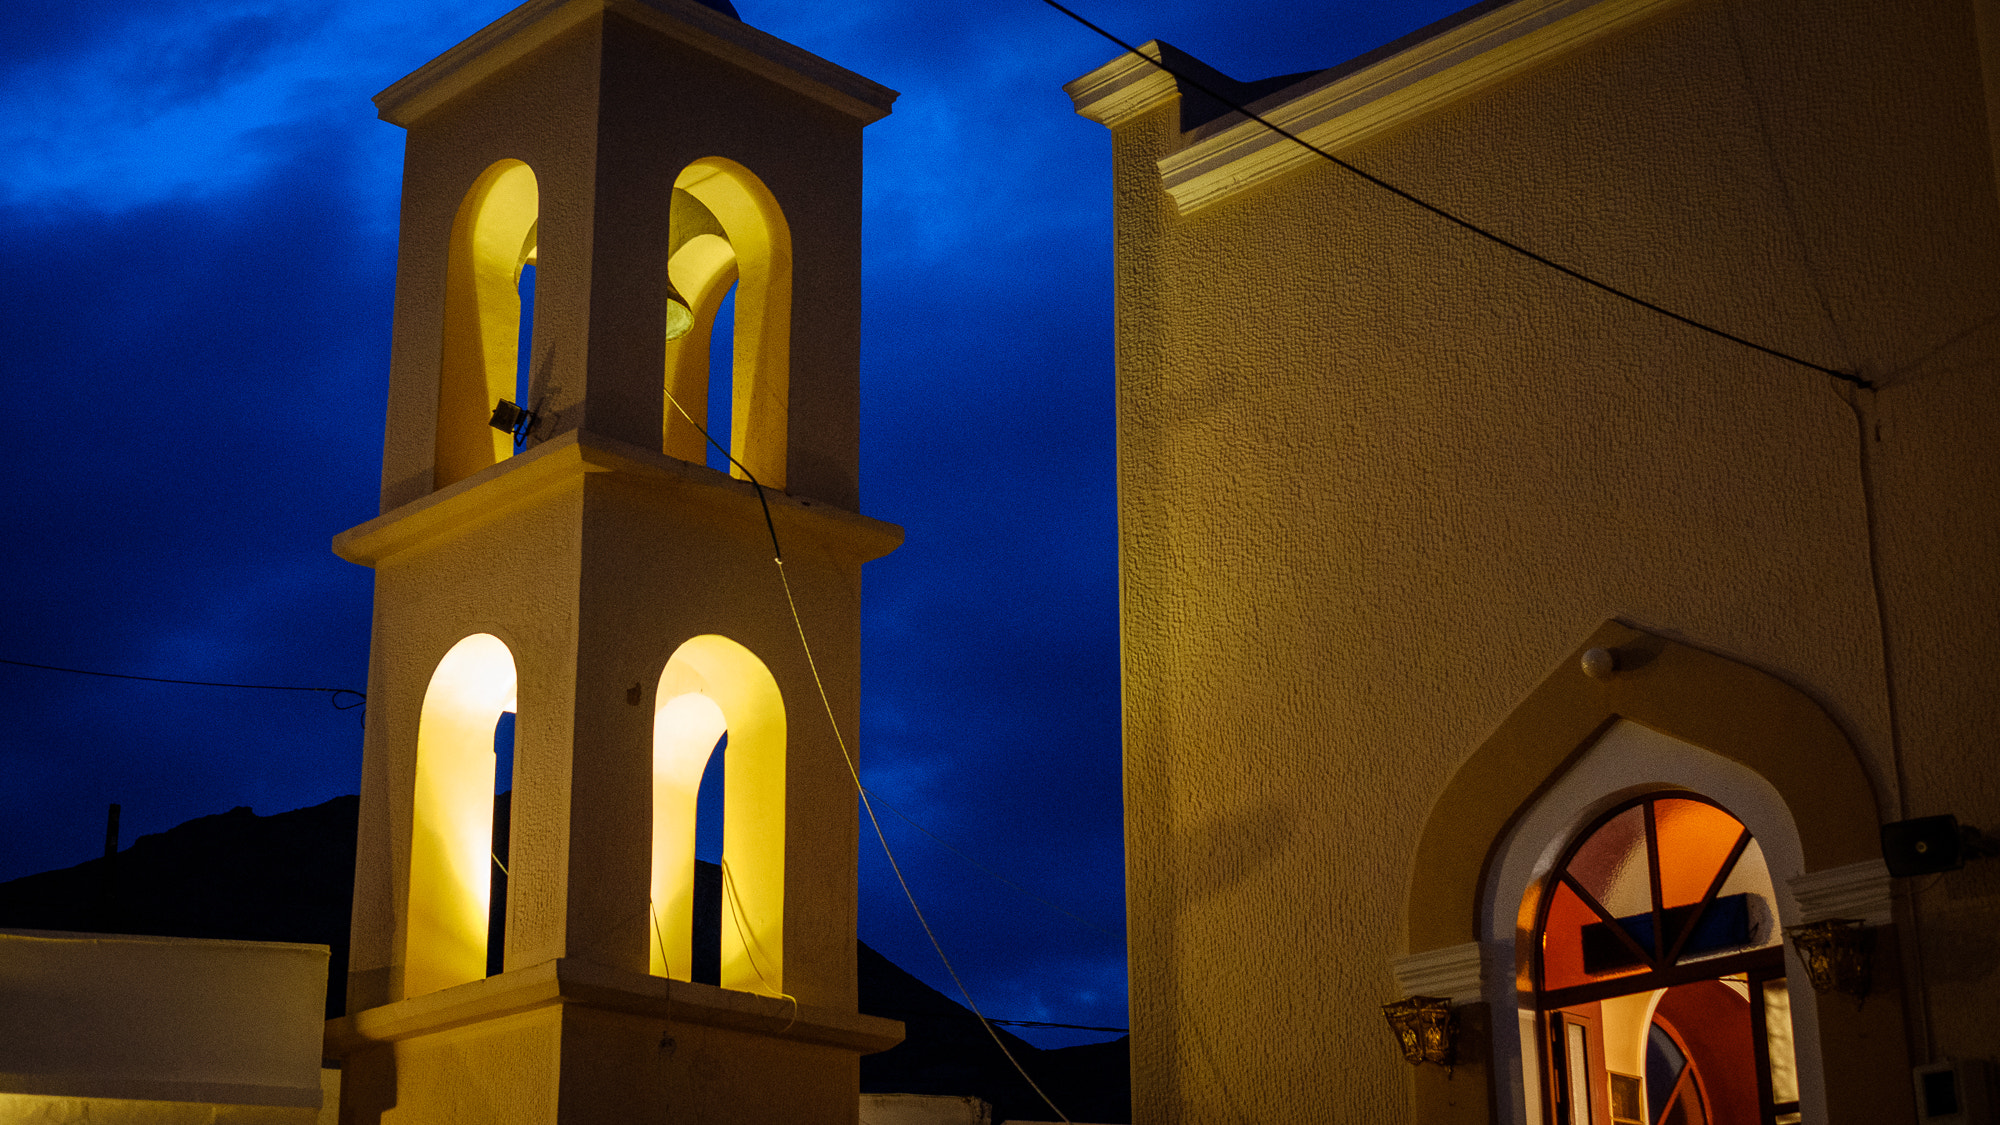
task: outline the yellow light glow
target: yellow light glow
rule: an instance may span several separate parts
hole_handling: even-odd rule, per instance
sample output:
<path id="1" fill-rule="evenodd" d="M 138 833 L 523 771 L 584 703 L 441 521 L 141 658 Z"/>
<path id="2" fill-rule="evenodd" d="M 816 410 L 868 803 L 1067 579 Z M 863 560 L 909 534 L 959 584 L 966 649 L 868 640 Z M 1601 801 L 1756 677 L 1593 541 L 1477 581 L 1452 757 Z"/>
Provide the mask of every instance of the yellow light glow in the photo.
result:
<path id="1" fill-rule="evenodd" d="M 696 198 L 723 226 L 739 278 L 735 310 L 730 451 L 764 485 L 782 490 L 785 486 L 792 267 L 791 237 L 784 213 L 766 186 L 744 166 L 720 157 L 707 157 L 687 165 L 674 184 Z M 695 302 L 696 329 L 681 340 L 685 347 L 669 347 L 667 391 L 699 419 L 691 400 L 706 402 L 708 332 L 702 329 L 700 299 L 675 276 L 675 284 Z M 674 425 L 679 413 L 669 407 L 662 451 L 685 460 L 702 461 L 700 435 L 690 438 Z M 679 260 L 698 239 L 682 247 Z M 732 475 L 742 478 L 742 470 L 732 468 Z"/>
<path id="2" fill-rule="evenodd" d="M 453 224 L 448 253 L 437 426 L 434 488 L 442 488 L 503 460 L 512 453 L 511 437 L 487 425 L 495 401 L 513 397 L 518 371 L 520 304 L 518 286 L 522 266 L 538 259 L 538 186 L 533 170 L 519 160 L 501 160 L 485 170 L 465 196 Z"/>
<path id="3" fill-rule="evenodd" d="M 665 700 L 656 711 L 654 732 L 652 898 L 655 913 L 651 972 L 684 980 L 691 979 L 693 898 L 692 870 L 696 848 L 696 808 L 701 779 L 708 760 L 727 725 L 722 708 L 709 696 L 695 692 Z"/>
<path id="4" fill-rule="evenodd" d="M 200 1101 L 172 1101 L 147 1099 L 0 1093 L 0 1121 L 27 1123 L 87 1122 L 91 1125 L 280 1125 L 314 1125 L 323 1115 L 314 1107 L 272 1106 Z"/>
<path id="5" fill-rule="evenodd" d="M 696 800 L 703 769 L 720 735 L 729 734 L 724 776 L 723 860 L 731 875 L 724 885 L 720 984 L 726 988 L 777 995 L 782 991 L 785 821 L 785 717 L 782 699 L 768 668 L 749 650 L 724 636 L 704 635 L 685 642 L 661 672 L 655 716 L 652 899 L 659 928 L 652 943 L 651 972 L 684 980 L 691 978 Z"/>
<path id="6" fill-rule="evenodd" d="M 706 422 L 710 371 L 709 349 L 714 322 L 724 297 L 738 276 L 736 254 L 730 243 L 715 235 L 705 234 L 690 238 L 669 262 L 669 280 L 689 302 L 690 324 L 678 337 L 669 325 L 666 355 L 667 386 L 679 408 L 669 403 L 663 414 L 663 453 L 698 464 L 706 462 L 706 442 L 697 429 L 679 410 L 684 410 L 696 421 Z"/>
<path id="7" fill-rule="evenodd" d="M 477 634 L 460 640 L 438 664 L 424 698 L 419 731 L 407 912 L 408 934 L 404 955 L 403 996 L 417 996 L 485 977 L 496 760 L 492 744 L 499 715 L 516 709 L 517 676 L 508 646 L 490 634 Z"/>

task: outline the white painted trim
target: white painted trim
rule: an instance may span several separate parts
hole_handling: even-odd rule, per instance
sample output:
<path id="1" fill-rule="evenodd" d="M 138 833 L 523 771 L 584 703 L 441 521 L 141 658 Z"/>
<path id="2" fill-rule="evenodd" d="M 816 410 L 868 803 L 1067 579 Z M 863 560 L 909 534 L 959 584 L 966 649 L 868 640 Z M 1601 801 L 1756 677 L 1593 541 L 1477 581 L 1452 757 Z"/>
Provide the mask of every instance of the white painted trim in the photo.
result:
<path id="1" fill-rule="evenodd" d="M 1484 961 L 1482 946 L 1477 942 L 1470 943 L 1398 957 L 1391 963 L 1397 987 L 1405 997 L 1420 996 L 1444 997 L 1456 1004 L 1473 1003 L 1483 999 Z"/>
<path id="2" fill-rule="evenodd" d="M 461 92 L 599 12 L 615 12 L 869 123 L 888 114 L 898 93 L 693 0 L 528 0 L 374 97 L 381 118 L 404 128 Z"/>
<path id="3" fill-rule="evenodd" d="M 1164 44 L 1157 40 L 1149 40 L 1137 49 L 1145 58 L 1131 52 L 1124 53 L 1092 71 L 1064 85 L 1063 91 L 1071 96 L 1076 114 L 1109 127 L 1116 127 L 1178 94 L 1178 85 L 1173 76 L 1146 59 L 1161 59 Z"/>
<path id="4" fill-rule="evenodd" d="M 1702 794 L 1720 803 L 1749 829 L 1763 853 L 1776 897 L 1780 925 L 1798 924 L 1802 915 L 1789 887 L 1803 872 L 1803 851 L 1796 824 L 1778 790 L 1749 767 L 1627 720 L 1612 726 L 1520 816 L 1496 848 L 1482 892 L 1481 939 L 1495 969 L 1487 974 L 1485 995 L 1492 1009 L 1492 1055 L 1500 1124 L 1519 1125 L 1542 1121 L 1538 1086 L 1524 1070 L 1523 1043 L 1534 1039 L 1533 1012 L 1521 1010 L 1516 939 L 1520 906 L 1529 887 L 1544 879 L 1577 833 L 1610 807 L 1646 792 L 1677 788 Z M 1816 997 L 1794 949 L 1784 944 L 1803 1116 L 1807 1122 L 1827 1119 Z"/>
<path id="5" fill-rule="evenodd" d="M 1265 119 L 1332 153 L 1526 71 L 1681 0 L 1517 0 L 1350 74 L 1329 71 L 1324 83 L 1260 113 Z M 1159 161 L 1163 183 L 1183 214 L 1190 213 L 1320 158 L 1255 121 L 1240 118 L 1238 122 Z M 1116 61 L 1071 85 L 1104 75 Z"/>
<path id="6" fill-rule="evenodd" d="M 1891 877 L 1884 862 L 1880 858 L 1800 875 L 1787 881 L 1798 906 L 1800 924 L 1838 918 L 1856 919 L 1872 926 L 1884 926 L 1892 923 Z"/>

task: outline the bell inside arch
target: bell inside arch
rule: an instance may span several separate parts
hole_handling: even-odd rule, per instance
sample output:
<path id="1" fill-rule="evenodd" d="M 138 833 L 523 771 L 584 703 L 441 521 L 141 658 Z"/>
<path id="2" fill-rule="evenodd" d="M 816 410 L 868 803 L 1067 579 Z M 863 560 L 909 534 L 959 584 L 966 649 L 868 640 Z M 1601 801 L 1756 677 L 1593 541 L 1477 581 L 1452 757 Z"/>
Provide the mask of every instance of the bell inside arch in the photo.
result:
<path id="1" fill-rule="evenodd" d="M 678 188 L 672 191 L 669 220 L 669 262 L 692 239 L 706 233 L 727 240 L 727 232 L 711 211 L 689 192 Z M 665 338 L 670 341 L 685 337 L 694 327 L 694 313 L 689 301 L 669 279 L 667 283 L 664 323 Z"/>

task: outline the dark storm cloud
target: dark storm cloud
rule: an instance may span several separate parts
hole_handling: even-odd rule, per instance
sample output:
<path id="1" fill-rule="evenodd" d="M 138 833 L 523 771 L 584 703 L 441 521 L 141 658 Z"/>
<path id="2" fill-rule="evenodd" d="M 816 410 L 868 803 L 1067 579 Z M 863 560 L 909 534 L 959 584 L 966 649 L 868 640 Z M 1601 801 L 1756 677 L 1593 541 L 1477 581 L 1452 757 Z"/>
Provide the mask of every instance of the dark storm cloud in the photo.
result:
<path id="1" fill-rule="evenodd" d="M 157 9 L 149 0 L 103 0 L 97 3 L 73 5 L 26 3 L 0 6 L 0 73 L 12 71 L 29 61 L 55 61 L 78 58 L 103 42 L 123 37 L 126 27 Z"/>
<path id="2" fill-rule="evenodd" d="M 328 532 L 370 516 L 380 414 L 373 393 L 349 403 L 356 380 L 375 382 L 386 350 L 381 315 L 393 248 L 346 236 L 355 219 L 353 200 L 314 168 L 345 153 L 342 134 L 298 133 L 275 174 L 233 194 L 141 206 L 118 213 L 20 207 L 0 217 L 25 268 L 0 274 L 0 341 L 13 359 L 15 386 L 34 389 L 32 411 L 18 420 L 14 529 L 3 557 L 7 657 L 38 662 L 199 679 L 363 686 L 366 656 L 368 575 L 326 552 Z M 354 788 L 358 725 L 315 696 L 173 687 L 0 668 L 10 723 L 0 754 L 10 777 L 37 779 L 32 788 L 12 790 L 2 876 L 74 862 L 88 855 L 110 800 L 129 807 L 127 838 L 239 803 L 292 807 Z"/>
<path id="3" fill-rule="evenodd" d="M 143 65 L 125 77 L 132 86 L 142 89 L 150 85 L 155 96 L 168 103 L 210 95 L 220 88 L 245 80 L 270 65 L 283 50 L 311 36 L 326 19 L 324 8 L 318 11 L 236 14 L 217 19 L 194 34 L 178 33 Z"/>

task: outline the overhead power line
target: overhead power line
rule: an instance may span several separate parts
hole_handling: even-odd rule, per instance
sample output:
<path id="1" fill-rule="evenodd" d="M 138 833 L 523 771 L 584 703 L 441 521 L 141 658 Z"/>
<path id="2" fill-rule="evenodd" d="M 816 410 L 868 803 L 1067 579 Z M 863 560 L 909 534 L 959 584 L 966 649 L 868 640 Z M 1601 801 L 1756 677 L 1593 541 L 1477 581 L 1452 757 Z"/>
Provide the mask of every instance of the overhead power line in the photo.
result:
<path id="1" fill-rule="evenodd" d="M 1120 1027 L 1098 1026 L 1051 1022 L 1003 1019 L 987 1016 L 989 1023 L 1011 1026 L 1053 1029 L 1063 1029 L 1128 1034 L 1130 1028 Z"/>
<path id="2" fill-rule="evenodd" d="M 366 694 L 353 689 L 288 685 L 254 684 L 145 676 L 74 668 L 0 658 L 0 664 L 56 672 L 146 682 L 252 690 L 306 692 L 327 694 L 336 709 L 347 710 L 365 703 Z M 342 704 L 339 697 L 345 695 L 355 697 L 355 702 Z"/>
<path id="3" fill-rule="evenodd" d="M 780 581 L 801 647 L 833 735 L 881 849 L 917 921 L 964 1002 L 1020 1077 L 1062 1122 L 1068 1125 L 1069 1119 L 1014 1056 L 990 1020 L 977 1005 L 943 947 L 907 881 L 877 817 L 870 791 L 864 786 L 822 680 L 784 566 L 782 551 L 764 488 L 756 476 L 708 432 L 669 392 L 666 401 L 743 475 L 753 487 L 762 508 Z"/>
<path id="4" fill-rule="evenodd" d="M 1853 374 L 1775 349 L 1674 311 L 1556 261 L 1439 206 L 1338 157 L 1242 105 L 1194 77 L 1177 70 L 1162 59 L 1153 57 L 1056 0 L 1041 0 L 1045 4 L 1207 97 L 1359 178 L 1465 230 L 1546 267 L 1619 298 L 1703 332 L 1866 390 L 1874 384 Z"/>
<path id="5" fill-rule="evenodd" d="M 1104 936 L 1117 941 L 1124 941 L 1121 936 L 1090 920 L 1067 909 L 983 864 L 952 843 L 923 825 L 883 798 L 875 791 L 869 788 L 868 795 L 878 804 L 976 869 L 1023 895 L 1051 909 Z M 999 1023 L 1018 1022 L 1014 1021 L 994 1020 Z M 1105 1030 L 1093 1028 L 1083 1028 L 1087 1030 Z M 1052 1026 L 1075 1026 L 1071 1025 L 1047 1025 Z"/>

